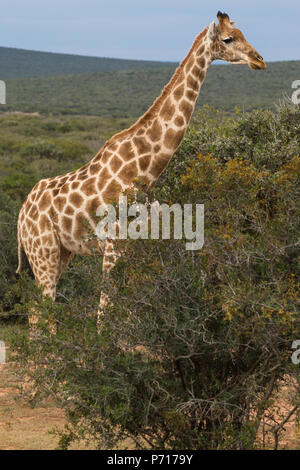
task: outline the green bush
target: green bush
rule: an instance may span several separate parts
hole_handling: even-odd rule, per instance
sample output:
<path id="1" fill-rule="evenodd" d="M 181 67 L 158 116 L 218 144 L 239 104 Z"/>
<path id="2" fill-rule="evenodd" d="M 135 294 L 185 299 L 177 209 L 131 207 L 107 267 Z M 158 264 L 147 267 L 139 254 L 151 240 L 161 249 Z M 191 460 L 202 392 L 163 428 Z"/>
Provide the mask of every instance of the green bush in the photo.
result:
<path id="1" fill-rule="evenodd" d="M 124 255 L 103 285 L 113 303 L 106 308 L 100 336 L 96 331 L 96 313 L 101 282 L 97 258 L 70 267 L 71 277 L 63 276 L 57 303 L 41 302 L 38 309 L 41 315 L 40 334 L 36 342 L 27 344 L 24 338 L 16 342 L 24 362 L 35 360 L 37 367 L 33 372 L 38 392 L 55 394 L 69 416 L 69 426 L 61 436 L 60 445 L 64 449 L 77 438 L 92 439 L 99 448 L 113 448 L 129 437 L 136 447 L 160 449 L 252 449 L 261 447 L 259 428 L 262 420 L 269 420 L 267 432 L 277 438 L 281 428 L 275 415 L 277 391 L 283 383 L 290 386 L 291 410 L 299 404 L 299 367 L 291 363 L 291 343 L 300 337 L 300 324 L 296 306 L 299 296 L 299 137 L 300 109 L 286 107 L 274 112 L 255 112 L 230 118 L 209 109 L 204 110 L 197 116 L 176 156 L 150 195 L 161 202 L 205 204 L 205 244 L 201 251 L 188 252 L 185 248 L 185 240 L 127 241 Z M 58 330 L 55 336 L 48 335 L 48 316 L 56 318 Z"/>
<path id="2" fill-rule="evenodd" d="M 23 149 L 21 154 L 25 157 L 29 157 L 38 156 L 41 158 L 52 158 L 57 160 L 61 160 L 63 154 L 62 149 L 53 143 L 48 141 L 41 140 L 33 143 L 27 144 Z"/>
<path id="3" fill-rule="evenodd" d="M 73 160 L 80 159 L 85 156 L 91 156 L 91 151 L 89 147 L 77 139 L 72 138 L 74 139 L 68 139 L 60 140 L 59 142 L 59 146 L 60 144 L 63 154 L 63 158 L 66 160 Z"/>

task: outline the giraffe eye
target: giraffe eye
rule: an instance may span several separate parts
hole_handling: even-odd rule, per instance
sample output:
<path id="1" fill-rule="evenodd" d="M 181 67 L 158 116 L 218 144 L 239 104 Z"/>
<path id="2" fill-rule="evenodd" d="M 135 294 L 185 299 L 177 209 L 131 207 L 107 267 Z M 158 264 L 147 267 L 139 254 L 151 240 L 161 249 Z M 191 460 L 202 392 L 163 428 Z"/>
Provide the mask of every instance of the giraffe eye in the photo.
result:
<path id="1" fill-rule="evenodd" d="M 227 44 L 230 44 L 233 40 L 233 38 L 231 37 L 229 37 L 222 40 L 222 41 Z"/>

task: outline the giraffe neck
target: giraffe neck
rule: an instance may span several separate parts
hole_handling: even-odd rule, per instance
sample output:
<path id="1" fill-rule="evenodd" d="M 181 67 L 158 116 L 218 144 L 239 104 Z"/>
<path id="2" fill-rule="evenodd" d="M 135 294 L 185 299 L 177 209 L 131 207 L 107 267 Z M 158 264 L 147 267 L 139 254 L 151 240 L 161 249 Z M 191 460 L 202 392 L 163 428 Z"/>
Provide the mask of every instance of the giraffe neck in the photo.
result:
<path id="1" fill-rule="evenodd" d="M 188 54 L 176 70 L 173 76 L 160 95 L 142 117 L 128 129 L 116 134 L 106 142 L 95 157 L 86 166 L 90 168 L 89 172 L 93 175 L 101 170 L 98 176 L 98 187 L 104 199 L 111 198 L 131 185 L 136 177 L 141 177 L 150 187 L 154 184 L 175 153 L 185 135 L 203 82 L 205 78 L 208 67 L 212 61 L 210 46 L 210 42 L 207 37 L 207 27 L 196 38 Z M 85 166 L 79 171 L 86 171 Z"/>
<path id="2" fill-rule="evenodd" d="M 207 39 L 207 28 L 197 36 L 189 52 L 178 68 L 160 96 L 149 110 L 150 119 L 146 124 L 146 130 L 145 135 L 149 137 L 152 142 L 151 162 L 147 170 L 144 174 L 148 183 L 154 184 L 161 173 L 168 164 L 179 146 L 186 132 L 198 98 L 202 84 L 204 80 L 211 61 L 210 45 Z M 147 112 L 142 119 L 147 120 Z"/>

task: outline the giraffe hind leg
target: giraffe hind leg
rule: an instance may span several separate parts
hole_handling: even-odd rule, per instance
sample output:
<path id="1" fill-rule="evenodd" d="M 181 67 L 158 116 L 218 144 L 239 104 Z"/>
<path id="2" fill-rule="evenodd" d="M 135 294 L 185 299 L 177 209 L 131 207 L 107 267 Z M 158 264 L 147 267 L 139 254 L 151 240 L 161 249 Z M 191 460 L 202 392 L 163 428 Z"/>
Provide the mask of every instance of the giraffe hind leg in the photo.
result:
<path id="1" fill-rule="evenodd" d="M 27 256 L 35 277 L 36 283 L 42 290 L 43 297 L 50 297 L 54 301 L 56 297 L 56 286 L 62 271 L 61 249 L 57 239 L 58 238 L 53 236 L 51 248 L 49 245 L 43 249 L 42 254 L 36 250 L 31 251 Z M 38 324 L 40 319 L 40 315 L 36 309 L 32 309 L 29 315 L 29 320 L 30 336 L 38 333 Z M 55 326 L 53 322 L 51 322 L 51 318 L 49 318 L 49 328 L 52 333 L 55 333 Z"/>

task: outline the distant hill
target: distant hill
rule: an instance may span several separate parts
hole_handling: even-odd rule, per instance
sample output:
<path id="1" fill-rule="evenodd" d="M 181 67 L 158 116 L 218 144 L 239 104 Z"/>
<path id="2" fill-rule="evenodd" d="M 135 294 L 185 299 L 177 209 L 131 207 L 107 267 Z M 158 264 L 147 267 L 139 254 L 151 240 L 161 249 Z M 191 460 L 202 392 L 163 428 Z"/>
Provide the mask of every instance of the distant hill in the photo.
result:
<path id="1" fill-rule="evenodd" d="M 175 66 L 166 66 L 161 68 L 143 68 L 110 72 L 98 72 L 83 74 L 35 78 L 7 79 L 7 106 L 0 105 L 0 111 L 11 111 L 36 112 L 60 114 L 84 114 L 102 116 L 125 117 L 137 117 L 143 113 L 160 93 L 163 87 L 168 81 L 174 71 Z M 245 111 L 260 108 L 271 108 L 285 96 L 291 96 L 292 92 L 291 84 L 295 80 L 300 78 L 300 61 L 269 63 L 266 71 L 254 71 L 242 66 L 217 65 L 210 67 L 198 101 L 198 106 L 205 104 L 231 112 L 237 106 Z"/>
<path id="2" fill-rule="evenodd" d="M 7 87 L 7 106 L 0 105 L 0 111 L 12 111 L 75 114 L 121 117 L 136 117 L 142 114 L 159 94 L 172 75 L 177 65 L 172 63 L 110 59 L 31 51 L 9 48 L 0 48 L 0 79 L 5 80 Z M 236 105 L 246 111 L 262 107 L 271 108 L 285 96 L 291 96 L 292 92 L 291 83 L 300 78 L 300 61 L 270 62 L 266 71 L 253 71 L 246 66 L 220 65 L 211 66 L 199 97 L 198 106 L 205 104 L 231 112 Z"/>
<path id="3" fill-rule="evenodd" d="M 36 51 L 20 49 L 16 48 L 0 47 L 0 79 L 27 77 L 35 77 L 64 75 L 97 72 L 108 72 L 131 69 L 164 67 L 173 63 L 171 62 L 148 61 L 119 59 L 101 57 L 94 57 L 77 55 Z"/>

